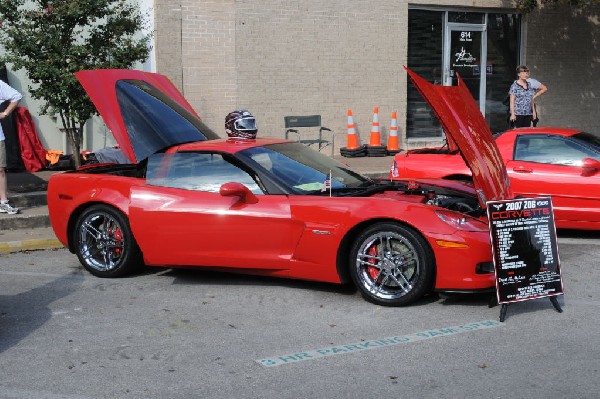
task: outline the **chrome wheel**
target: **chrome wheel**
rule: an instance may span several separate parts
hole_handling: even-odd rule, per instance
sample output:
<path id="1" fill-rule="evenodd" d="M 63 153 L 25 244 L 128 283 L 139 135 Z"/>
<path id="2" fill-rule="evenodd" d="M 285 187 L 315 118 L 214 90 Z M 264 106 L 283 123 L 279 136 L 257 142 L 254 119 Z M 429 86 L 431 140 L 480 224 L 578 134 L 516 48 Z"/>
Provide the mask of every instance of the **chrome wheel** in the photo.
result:
<path id="1" fill-rule="evenodd" d="M 373 302 L 384 305 L 398 306 L 415 300 L 422 296 L 429 290 L 433 272 L 433 264 L 429 249 L 423 238 L 412 230 L 399 225 L 384 223 L 372 226 L 357 239 L 353 250 L 351 274 L 355 283 L 365 298 Z"/>
<path id="2" fill-rule="evenodd" d="M 102 277 L 115 277 L 131 272 L 139 261 L 139 250 L 131 233 L 128 222 L 123 214 L 111 207 L 104 205 L 97 205 L 84 212 L 79 218 L 76 225 L 75 240 L 76 249 L 78 257 L 83 266 L 94 275 Z"/>

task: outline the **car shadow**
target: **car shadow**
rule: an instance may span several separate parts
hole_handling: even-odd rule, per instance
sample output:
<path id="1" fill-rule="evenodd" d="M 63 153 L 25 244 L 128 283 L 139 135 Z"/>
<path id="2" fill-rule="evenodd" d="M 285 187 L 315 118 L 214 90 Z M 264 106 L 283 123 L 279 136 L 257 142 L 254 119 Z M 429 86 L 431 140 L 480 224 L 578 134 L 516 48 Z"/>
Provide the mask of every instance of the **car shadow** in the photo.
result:
<path id="1" fill-rule="evenodd" d="M 174 279 L 173 284 L 194 285 L 218 285 L 229 286 L 233 285 L 264 286 L 276 286 L 289 288 L 306 290 L 307 289 L 331 293 L 336 293 L 344 295 L 356 295 L 357 289 L 351 284 L 339 284 L 300 280 L 255 275 L 241 274 L 231 272 L 196 269 L 180 268 L 173 269 L 151 268 L 154 273 L 170 277 Z"/>
<path id="2" fill-rule="evenodd" d="M 471 294 L 467 293 L 453 294 L 440 293 L 440 304 L 447 306 L 476 306 L 474 307 L 486 306 L 497 309 L 499 315 L 502 306 L 497 303 L 496 294 L 494 291 L 493 293 L 483 293 Z M 547 310 L 557 312 L 549 298 L 545 297 L 506 304 L 507 308 L 506 319 L 519 314 L 524 314 Z M 564 304 L 564 297 L 560 294 L 557 298 L 560 307 L 563 308 Z"/>
<path id="3" fill-rule="evenodd" d="M 239 274 L 230 272 L 183 268 L 167 269 L 156 267 L 149 267 L 146 273 L 150 274 L 152 273 L 170 277 L 174 279 L 173 284 L 196 285 L 217 285 L 228 286 L 237 285 L 252 286 L 275 287 L 283 287 L 293 289 L 317 291 L 342 295 L 347 296 L 359 296 L 359 291 L 353 283 L 342 284 L 328 283 L 304 280 L 299 280 L 255 275 Z M 405 306 L 415 307 L 428 305 L 436 302 L 440 300 L 438 293 L 432 292 L 420 299 Z"/>
<path id="4" fill-rule="evenodd" d="M 439 303 L 446 306 L 453 306 L 457 305 L 464 306 L 472 306 L 476 307 L 485 306 L 490 306 L 490 304 L 494 303 L 494 299 L 496 295 L 495 292 L 477 293 L 442 293 L 437 294 L 439 295 Z"/>
<path id="5" fill-rule="evenodd" d="M 0 295 L 0 354 L 14 346 L 45 324 L 52 316 L 52 311 L 49 306 L 53 302 L 65 297 L 78 290 L 85 278 L 83 274 L 78 272 L 63 276 L 25 292 L 14 295 Z"/>

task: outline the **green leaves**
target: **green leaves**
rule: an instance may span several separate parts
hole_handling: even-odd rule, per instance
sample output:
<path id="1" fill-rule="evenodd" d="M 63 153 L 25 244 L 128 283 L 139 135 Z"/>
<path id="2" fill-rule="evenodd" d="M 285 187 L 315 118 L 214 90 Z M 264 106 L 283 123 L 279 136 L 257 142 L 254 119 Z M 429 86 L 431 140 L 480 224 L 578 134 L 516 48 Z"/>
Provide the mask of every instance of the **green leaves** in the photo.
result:
<path id="1" fill-rule="evenodd" d="M 33 85 L 29 90 L 32 97 L 43 102 L 41 110 L 43 114 L 60 114 L 64 129 L 70 132 L 77 130 L 78 134 L 73 135 L 73 147 L 79 153 L 84 123 L 97 111 L 74 76 L 74 72 L 87 69 L 115 68 L 128 69 L 136 63 L 145 61 L 150 51 L 150 37 L 142 34 L 146 18 L 135 5 L 123 0 L 0 0 L 0 39 L 5 49 L 5 53 L 0 60 L 12 64 L 14 69 L 25 69 Z"/>
<path id="2" fill-rule="evenodd" d="M 528 13 L 536 9 L 541 5 L 547 6 L 558 5 L 567 5 L 571 6 L 575 8 L 579 8 L 583 9 L 591 5 L 600 4 L 600 0 L 539 0 L 516 0 L 516 4 L 518 9 L 524 13 Z"/>

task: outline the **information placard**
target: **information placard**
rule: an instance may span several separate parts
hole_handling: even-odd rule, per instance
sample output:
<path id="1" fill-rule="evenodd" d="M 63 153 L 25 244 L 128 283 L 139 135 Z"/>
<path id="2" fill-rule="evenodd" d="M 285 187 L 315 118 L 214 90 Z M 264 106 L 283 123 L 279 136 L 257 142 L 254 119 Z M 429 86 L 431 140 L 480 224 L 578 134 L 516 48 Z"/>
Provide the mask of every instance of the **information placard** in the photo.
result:
<path id="1" fill-rule="evenodd" d="M 563 293 L 563 285 L 560 269 L 555 226 L 553 214 L 551 198 L 547 197 L 539 197 L 504 201 L 491 201 L 487 203 L 487 209 L 496 275 L 496 283 L 498 303 L 508 303 L 537 298 L 559 295 Z"/>

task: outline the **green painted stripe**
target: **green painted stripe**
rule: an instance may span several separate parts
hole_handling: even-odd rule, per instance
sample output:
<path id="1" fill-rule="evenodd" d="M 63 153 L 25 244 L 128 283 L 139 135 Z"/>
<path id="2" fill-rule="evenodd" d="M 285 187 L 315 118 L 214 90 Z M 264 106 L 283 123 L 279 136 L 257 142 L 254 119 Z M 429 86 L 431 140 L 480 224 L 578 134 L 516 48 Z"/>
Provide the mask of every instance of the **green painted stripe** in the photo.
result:
<path id="1" fill-rule="evenodd" d="M 386 347 L 415 342 L 429 339 L 443 337 L 478 330 L 487 329 L 500 326 L 501 322 L 490 320 L 475 322 L 462 325 L 424 331 L 406 335 L 378 339 L 343 345 L 332 346 L 319 349 L 281 355 L 257 360 L 255 361 L 266 367 L 273 367 L 308 360 L 312 360 L 325 357 Z"/>

